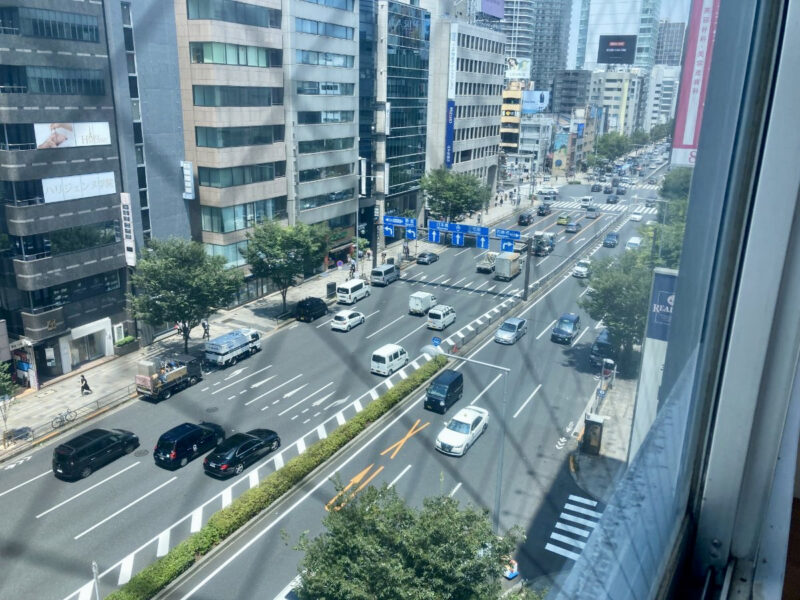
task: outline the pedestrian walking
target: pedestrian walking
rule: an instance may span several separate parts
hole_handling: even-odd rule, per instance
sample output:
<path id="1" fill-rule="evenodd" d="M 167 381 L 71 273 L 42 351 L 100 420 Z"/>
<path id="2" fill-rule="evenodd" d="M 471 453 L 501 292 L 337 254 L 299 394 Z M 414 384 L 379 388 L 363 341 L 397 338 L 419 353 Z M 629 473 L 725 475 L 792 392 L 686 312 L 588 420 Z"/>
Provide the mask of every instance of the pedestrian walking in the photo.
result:
<path id="1" fill-rule="evenodd" d="M 86 379 L 84 375 L 81 375 L 80 379 L 81 389 L 81 394 L 84 395 L 87 393 L 91 394 L 92 392 Z"/>
<path id="2" fill-rule="evenodd" d="M 208 321 L 204 319 L 201 323 L 203 330 L 203 334 L 202 339 L 209 339 L 210 341 L 210 327 Z"/>

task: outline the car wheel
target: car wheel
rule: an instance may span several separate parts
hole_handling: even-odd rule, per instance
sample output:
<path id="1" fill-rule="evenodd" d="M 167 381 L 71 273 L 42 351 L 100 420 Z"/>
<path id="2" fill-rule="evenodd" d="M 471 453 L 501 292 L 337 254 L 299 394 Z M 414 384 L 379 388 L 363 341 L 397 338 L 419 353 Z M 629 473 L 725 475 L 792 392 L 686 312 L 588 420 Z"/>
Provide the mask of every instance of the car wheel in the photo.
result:
<path id="1" fill-rule="evenodd" d="M 364 324 L 365 322 L 365 317 L 362 317 L 360 321 L 360 324 Z"/>
<path id="2" fill-rule="evenodd" d="M 244 469 L 244 467 L 243 463 L 238 463 L 235 468 L 234 470 L 234 474 L 237 475 L 241 474 Z"/>
<path id="3" fill-rule="evenodd" d="M 125 454 L 129 454 L 132 453 L 135 449 L 135 445 L 131 444 L 127 444 L 124 448 L 124 452 Z"/>
<path id="4" fill-rule="evenodd" d="M 346 330 L 347 331 L 349 332 L 351 330 L 351 326 L 349 323 Z"/>
<path id="5" fill-rule="evenodd" d="M 162 399 L 166 400 L 170 398 L 172 394 L 172 393 L 171 389 L 166 389 L 161 395 Z"/>
<path id="6" fill-rule="evenodd" d="M 367 290 L 366 295 L 368 298 L 371 294 L 371 292 L 369 291 L 368 292 Z"/>
<path id="7" fill-rule="evenodd" d="M 90 476 L 92 472 L 92 468 L 88 466 L 86 466 L 81 470 L 80 475 L 81 478 L 86 478 Z"/>
<path id="8" fill-rule="evenodd" d="M 188 463 L 188 459 L 185 457 L 183 457 L 180 461 L 180 467 L 185 467 Z"/>
<path id="9" fill-rule="evenodd" d="M 216 440 L 216 444 L 217 446 L 223 443 L 224 440 L 224 436 L 217 436 Z"/>
<path id="10" fill-rule="evenodd" d="M 198 380 L 196 377 L 190 377 L 189 381 L 189 385 L 192 386 L 196 384 Z"/>
<path id="11" fill-rule="evenodd" d="M 277 450 L 280 446 L 280 441 L 278 440 L 274 440 L 271 446 L 271 451 Z"/>

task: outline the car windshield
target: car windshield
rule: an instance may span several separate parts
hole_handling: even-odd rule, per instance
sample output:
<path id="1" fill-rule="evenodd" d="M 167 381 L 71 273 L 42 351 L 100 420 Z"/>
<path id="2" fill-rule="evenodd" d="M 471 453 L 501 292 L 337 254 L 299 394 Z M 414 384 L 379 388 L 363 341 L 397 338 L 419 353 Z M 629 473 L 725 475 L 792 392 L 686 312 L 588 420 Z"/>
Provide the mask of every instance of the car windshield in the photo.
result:
<path id="1" fill-rule="evenodd" d="M 238 433 L 227 438 L 223 443 L 216 447 L 214 452 L 227 455 L 230 454 L 238 448 L 241 444 L 250 439 L 250 437 L 240 433 Z"/>
<path id="2" fill-rule="evenodd" d="M 500 327 L 500 331 L 512 332 L 516 331 L 516 326 L 513 324 L 506 322 Z"/>
<path id="3" fill-rule="evenodd" d="M 383 356 L 377 355 L 373 355 L 372 360 L 374 363 L 383 364 L 385 363 L 385 359 Z"/>
<path id="4" fill-rule="evenodd" d="M 560 319 L 556 327 L 557 329 L 568 332 L 572 331 L 573 325 L 573 321 L 566 319 Z"/>
<path id="5" fill-rule="evenodd" d="M 436 396 L 441 397 L 445 396 L 447 392 L 447 386 L 443 384 L 439 383 L 434 383 L 429 386 L 428 390 L 427 390 L 429 394 Z"/>
<path id="6" fill-rule="evenodd" d="M 453 419 L 447 424 L 447 429 L 459 433 L 464 434 L 469 433 L 470 429 L 470 424 Z"/>

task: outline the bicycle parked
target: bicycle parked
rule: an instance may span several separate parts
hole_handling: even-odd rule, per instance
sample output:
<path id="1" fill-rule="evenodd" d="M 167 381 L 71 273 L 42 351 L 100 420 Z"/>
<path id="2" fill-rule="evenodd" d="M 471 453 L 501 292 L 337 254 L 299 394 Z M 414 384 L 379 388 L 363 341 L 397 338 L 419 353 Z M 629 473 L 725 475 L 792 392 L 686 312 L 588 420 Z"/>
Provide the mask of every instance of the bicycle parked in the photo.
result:
<path id="1" fill-rule="evenodd" d="M 75 420 L 77 416 L 77 412 L 68 408 L 67 410 L 63 412 L 56 415 L 53 419 L 51 423 L 52 428 L 56 429 L 66 424 Z"/>

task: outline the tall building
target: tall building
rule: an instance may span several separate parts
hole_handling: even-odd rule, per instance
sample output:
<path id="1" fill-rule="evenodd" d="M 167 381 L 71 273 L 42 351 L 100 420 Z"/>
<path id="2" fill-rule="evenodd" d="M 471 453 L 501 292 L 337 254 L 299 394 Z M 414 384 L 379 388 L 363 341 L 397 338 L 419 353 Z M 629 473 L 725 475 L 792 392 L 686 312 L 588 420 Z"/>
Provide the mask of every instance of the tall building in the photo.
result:
<path id="1" fill-rule="evenodd" d="M 556 72 L 566 68 L 569 36 L 570 16 L 572 0 L 535 0 L 533 4 L 534 16 L 532 38 L 531 78 L 536 90 L 552 91 L 554 79 Z"/>
<path id="2" fill-rule="evenodd" d="M 549 150 L 553 139 L 554 119 L 552 114 L 544 113 L 534 113 L 521 115 L 518 155 L 512 159 L 508 157 L 507 162 L 520 165 L 529 173 L 538 173 L 543 171 Z"/>
<path id="3" fill-rule="evenodd" d="M 654 125 L 668 123 L 675 116 L 680 78 L 681 68 L 677 66 L 655 65 L 649 76 L 649 84 L 647 90 L 644 130 L 649 132 Z"/>
<path id="4" fill-rule="evenodd" d="M 121 201 L 123 186 L 113 93 L 115 83 L 106 44 L 107 38 L 119 34 L 107 30 L 102 3 L 57 4 L 46 0 L 9 0 L 0 10 L 2 47 L 0 54 L 0 123 L 2 127 L 0 175 L 3 209 L 0 223 L 3 254 L 0 281 L 0 306 L 10 334 L 14 377 L 19 383 L 37 388 L 43 380 L 67 373 L 81 364 L 113 353 L 113 342 L 132 330 L 125 311 L 127 261 L 123 236 Z"/>
<path id="5" fill-rule="evenodd" d="M 598 66 L 598 53 L 601 35 L 637 35 L 634 66 L 648 68 L 653 65 L 661 0 L 581 0 L 581 7 L 579 21 L 577 27 L 577 45 L 576 68 L 588 69 L 592 70 Z"/>
<path id="6" fill-rule="evenodd" d="M 535 8 L 536 0 L 506 0 L 504 4 L 504 11 L 505 15 L 502 23 L 503 31 L 506 36 L 506 56 L 512 65 L 519 66 L 516 70 L 519 74 L 513 78 L 526 80 L 530 79 L 530 66 L 533 55 L 535 22 Z"/>
<path id="7" fill-rule="evenodd" d="M 637 70 L 632 71 L 596 71 L 592 73 L 589 103 L 603 108 L 604 125 L 605 129 L 596 133 L 600 135 L 611 132 L 617 132 L 629 136 L 641 126 L 636 121 L 640 112 L 640 102 L 644 101 L 643 90 L 643 77 Z"/>
<path id="8" fill-rule="evenodd" d="M 502 97 L 500 135 L 500 146 L 502 151 L 506 154 L 514 154 L 518 152 L 519 143 L 523 90 L 523 86 L 521 82 L 515 81 L 510 81 L 502 92 Z"/>
<path id="9" fill-rule="evenodd" d="M 680 66 L 682 61 L 682 57 L 686 27 L 686 23 L 677 22 L 660 21 L 658 25 L 658 33 L 654 58 L 654 63 L 658 65 Z"/>
<path id="10" fill-rule="evenodd" d="M 359 153 L 368 163 L 368 193 L 362 206 L 377 205 L 376 218 L 385 214 L 420 213 L 420 180 L 425 171 L 427 135 L 428 77 L 430 50 L 430 12 L 414 5 L 394 0 L 360 0 L 359 65 L 360 74 L 359 97 Z M 382 245 L 379 232 L 378 246 Z"/>
<path id="11" fill-rule="evenodd" d="M 560 70 L 555 73 L 552 100 L 552 112 L 558 114 L 565 114 L 570 113 L 576 108 L 583 108 L 588 104 L 592 73 L 585 70 Z"/>
<path id="12" fill-rule="evenodd" d="M 426 171 L 444 166 L 456 172 L 474 174 L 492 189 L 496 185 L 500 135 L 501 92 L 503 88 L 505 65 L 505 38 L 504 33 L 443 15 L 440 2 L 423 0 L 420 6 L 431 9 L 431 54 L 449 59 L 434 61 L 430 66 Z"/>

